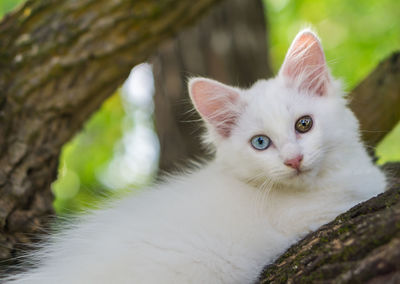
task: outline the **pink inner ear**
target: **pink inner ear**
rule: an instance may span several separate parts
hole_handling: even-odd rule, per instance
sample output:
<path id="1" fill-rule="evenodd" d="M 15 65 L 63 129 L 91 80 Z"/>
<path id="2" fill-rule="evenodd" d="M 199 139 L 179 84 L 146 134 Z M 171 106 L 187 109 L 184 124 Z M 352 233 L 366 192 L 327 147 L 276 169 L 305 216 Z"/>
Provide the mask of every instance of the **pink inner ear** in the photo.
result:
<path id="1" fill-rule="evenodd" d="M 189 91 L 195 107 L 204 119 L 214 126 L 219 134 L 224 137 L 229 137 L 229 136 L 238 116 L 236 109 L 236 106 L 238 101 L 239 95 L 235 89 L 212 80 L 200 78 L 201 79 L 193 79 L 189 84 Z"/>
<path id="2" fill-rule="evenodd" d="M 288 52 L 280 73 L 289 79 L 301 89 L 315 93 L 319 95 L 324 95 L 326 92 L 327 84 L 329 81 L 329 77 L 324 54 L 320 43 L 317 37 L 313 33 L 306 31 L 297 36 Z"/>

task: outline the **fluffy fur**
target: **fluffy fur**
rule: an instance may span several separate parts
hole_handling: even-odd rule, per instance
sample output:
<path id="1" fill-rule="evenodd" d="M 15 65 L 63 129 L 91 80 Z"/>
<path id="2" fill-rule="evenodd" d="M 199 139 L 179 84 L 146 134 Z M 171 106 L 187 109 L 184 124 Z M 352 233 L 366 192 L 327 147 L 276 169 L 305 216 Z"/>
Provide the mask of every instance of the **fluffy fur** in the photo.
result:
<path id="1" fill-rule="evenodd" d="M 339 83 L 330 76 L 318 38 L 310 30 L 304 30 L 295 38 L 277 78 L 257 81 L 250 89 L 233 88 L 209 79 L 195 78 L 189 81 L 189 92 L 196 108 L 207 125 L 206 143 L 210 143 L 216 148 L 216 159 L 190 173 L 171 177 L 166 181 L 141 193 L 116 202 L 112 208 L 100 210 L 84 218 L 69 229 L 52 237 L 51 242 L 35 256 L 39 267 L 17 276 L 10 283 L 251 283 L 256 279 L 263 266 L 271 262 L 301 237 L 358 203 L 382 192 L 385 187 L 385 178 L 370 160 L 359 139 L 358 122 L 347 106 Z M 264 151 L 255 150 L 249 142 L 252 137 L 259 134 L 266 135 L 272 140 L 271 146 Z M 311 116 L 314 123 L 311 130 L 303 134 L 297 133 L 294 128 L 295 121 L 305 115 Z M 299 154 L 303 155 L 300 171 L 285 165 L 285 161 Z"/>

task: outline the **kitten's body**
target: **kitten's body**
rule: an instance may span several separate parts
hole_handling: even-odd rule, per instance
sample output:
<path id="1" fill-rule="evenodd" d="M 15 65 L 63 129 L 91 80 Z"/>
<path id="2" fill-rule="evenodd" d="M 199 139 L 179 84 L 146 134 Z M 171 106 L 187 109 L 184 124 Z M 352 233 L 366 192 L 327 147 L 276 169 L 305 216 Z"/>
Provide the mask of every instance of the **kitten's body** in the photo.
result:
<path id="1" fill-rule="evenodd" d="M 134 196 L 120 202 L 112 209 L 100 211 L 89 217 L 75 228 L 61 235 L 62 245 L 56 243 L 48 248 L 47 257 L 40 268 L 26 279 L 26 283 L 150 283 L 252 283 L 260 272 L 263 266 L 269 263 L 289 246 L 306 233 L 333 219 L 337 214 L 344 211 L 368 196 L 351 196 L 344 190 L 340 190 L 336 187 L 320 190 L 316 187 L 306 192 L 271 191 L 266 203 L 261 193 L 255 188 L 237 180 L 214 162 L 201 170 L 167 183 L 144 193 L 139 197 Z M 370 190 L 369 196 L 376 194 Z M 365 193 L 366 187 L 359 190 Z"/>
<path id="2" fill-rule="evenodd" d="M 193 79 L 190 84 L 192 98 L 209 127 L 208 140 L 216 145 L 216 157 L 214 161 L 191 173 L 170 178 L 165 182 L 136 196 L 117 202 L 113 208 L 96 212 L 56 237 L 53 243 L 40 253 L 40 267 L 16 278 L 18 283 L 249 283 L 256 279 L 263 266 L 269 263 L 298 239 L 358 203 L 383 191 L 385 186 L 384 176 L 372 163 L 359 140 L 357 121 L 343 99 L 339 84 L 330 79 L 317 86 L 314 81 L 304 90 L 303 82 L 290 86 L 281 74 L 274 79 L 260 81 L 248 90 L 232 88 L 207 79 Z M 312 115 L 314 122 L 312 130 L 301 135 L 293 131 L 293 123 L 304 114 Z M 267 134 L 273 143 L 268 149 L 260 152 L 249 145 L 249 138 L 260 133 Z M 282 163 L 296 153 L 301 153 L 304 157 L 300 168 L 296 170 Z M 228 98 L 221 102 L 220 97 L 212 101 L 204 101 L 203 94 L 216 93 Z M 310 95 L 310 86 L 322 94 Z M 221 105 L 225 110 L 219 113 Z"/>

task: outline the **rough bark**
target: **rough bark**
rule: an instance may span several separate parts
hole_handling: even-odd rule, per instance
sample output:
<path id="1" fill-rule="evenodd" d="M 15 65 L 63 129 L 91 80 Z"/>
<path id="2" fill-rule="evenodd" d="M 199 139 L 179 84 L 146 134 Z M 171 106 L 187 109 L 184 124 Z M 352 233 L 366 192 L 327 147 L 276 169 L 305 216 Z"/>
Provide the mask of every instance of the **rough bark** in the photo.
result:
<path id="1" fill-rule="evenodd" d="M 330 223 L 323 226 L 317 231 L 310 234 L 293 246 L 273 263 L 265 268 L 260 277 L 259 283 L 386 283 L 400 283 L 400 163 L 389 164 L 384 167 L 391 179 L 391 185 L 387 191 L 380 195 L 356 206 L 338 217 Z"/>
<path id="2" fill-rule="evenodd" d="M 400 51 L 393 53 L 393 54 L 379 64 L 377 68 L 372 71 L 353 91 L 351 95 L 352 100 L 350 106 L 355 113 L 359 120 L 362 132 L 362 138 L 367 146 L 375 147 L 383 138 L 400 120 Z"/>
<path id="3" fill-rule="evenodd" d="M 59 152 L 62 146 L 82 125 L 85 120 L 99 107 L 101 103 L 119 87 L 126 78 L 133 66 L 146 60 L 161 41 L 171 36 L 194 20 L 218 0 L 165 0 L 161 1 L 133 0 L 42 0 L 40 1 L 29 1 L 19 10 L 5 17 L 0 25 L 0 260 L 1 264 L 15 254 L 17 244 L 30 243 L 34 234 L 44 225 L 45 216 L 52 213 L 52 196 L 50 185 L 56 176 Z"/>
<path id="4" fill-rule="evenodd" d="M 263 3 L 258 0 L 226 0 L 217 6 L 195 26 L 179 34 L 176 38 L 165 43 L 159 48 L 156 55 L 153 59 L 153 68 L 155 75 L 156 94 L 155 99 L 155 123 L 161 146 L 159 168 L 163 171 L 170 171 L 175 165 L 196 157 L 204 158 L 206 154 L 201 145 L 199 136 L 201 132 L 198 113 L 191 111 L 192 107 L 188 97 L 186 84 L 188 76 L 206 76 L 230 84 L 242 86 L 248 86 L 258 79 L 269 77 L 272 73 L 267 55 L 267 34 Z"/>

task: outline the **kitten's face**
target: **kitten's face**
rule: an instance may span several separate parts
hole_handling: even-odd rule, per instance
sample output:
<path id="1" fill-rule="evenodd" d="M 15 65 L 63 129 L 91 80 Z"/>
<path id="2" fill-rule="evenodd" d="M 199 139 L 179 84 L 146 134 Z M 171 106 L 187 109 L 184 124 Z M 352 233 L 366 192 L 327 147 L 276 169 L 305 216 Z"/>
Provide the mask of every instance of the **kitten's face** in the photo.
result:
<path id="1" fill-rule="evenodd" d="M 357 122 L 353 114 L 347 108 L 340 89 L 329 73 L 321 46 L 317 37 L 309 31 L 304 31 L 297 36 L 288 52 L 284 63 L 277 77 L 272 79 L 258 81 L 251 89 L 243 90 L 227 86 L 212 80 L 202 78 L 192 79 L 189 84 L 189 89 L 193 102 L 208 126 L 208 140 L 216 146 L 218 160 L 230 171 L 243 180 L 259 185 L 263 183 L 308 184 L 312 184 L 318 174 L 323 176 L 323 172 L 335 167 L 335 160 L 347 143 L 357 140 Z"/>
<path id="2" fill-rule="evenodd" d="M 286 87 L 278 77 L 267 81 L 259 81 L 249 90 L 241 91 L 243 106 L 242 112 L 228 138 L 220 140 L 217 147 L 218 158 L 236 175 L 245 180 L 258 184 L 268 181 L 276 183 L 295 184 L 313 183 L 315 176 L 322 173 L 327 165 L 334 166 L 335 151 L 340 152 L 342 147 L 346 147 L 347 139 L 354 139 L 356 124 L 351 114 L 346 108 L 342 99 L 338 96 L 311 96 Z M 299 119 L 306 117 L 313 122 L 305 128 L 295 129 Z M 264 139 L 254 144 L 253 137 L 260 137 Z M 296 157 L 302 157 L 301 161 L 296 162 Z M 295 159 L 291 164 L 287 162 Z"/>

